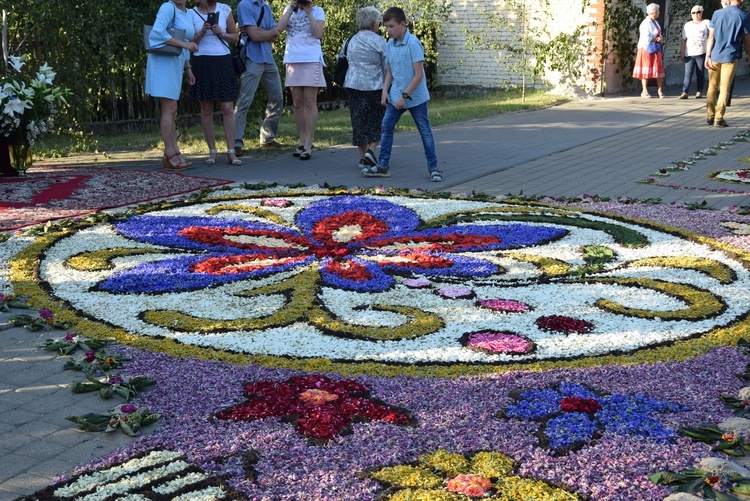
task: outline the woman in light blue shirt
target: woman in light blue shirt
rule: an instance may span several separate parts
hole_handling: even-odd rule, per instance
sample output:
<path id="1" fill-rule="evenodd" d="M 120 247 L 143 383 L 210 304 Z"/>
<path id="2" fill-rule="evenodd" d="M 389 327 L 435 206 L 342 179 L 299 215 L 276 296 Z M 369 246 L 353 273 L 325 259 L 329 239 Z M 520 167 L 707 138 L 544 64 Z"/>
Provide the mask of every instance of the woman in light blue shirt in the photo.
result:
<path id="1" fill-rule="evenodd" d="M 193 85 L 195 81 L 189 61 L 190 53 L 198 50 L 197 44 L 189 41 L 194 35 L 192 15 L 186 8 L 186 0 L 172 0 L 161 5 L 149 37 L 150 46 L 157 47 L 169 45 L 183 48 L 181 55 L 173 56 L 149 53 L 147 59 L 146 79 L 145 90 L 147 94 L 160 99 L 161 116 L 160 127 L 165 148 L 162 166 L 170 170 L 183 170 L 189 168 L 192 164 L 184 159 L 178 148 L 175 121 L 177 110 L 177 103 L 181 90 L 183 69 L 187 70 L 188 84 Z M 185 39 L 174 38 L 170 32 L 171 28 L 185 30 Z"/>

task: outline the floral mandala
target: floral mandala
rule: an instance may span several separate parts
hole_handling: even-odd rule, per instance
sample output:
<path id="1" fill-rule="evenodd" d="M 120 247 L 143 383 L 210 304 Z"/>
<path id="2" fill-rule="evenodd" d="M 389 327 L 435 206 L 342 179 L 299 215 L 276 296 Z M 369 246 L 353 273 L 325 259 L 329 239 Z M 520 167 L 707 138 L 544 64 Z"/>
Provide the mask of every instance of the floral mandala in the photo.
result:
<path id="1" fill-rule="evenodd" d="M 298 432 L 319 442 L 323 443 L 338 435 L 350 430 L 350 424 L 355 421 L 378 420 L 402 426 L 412 424 L 413 418 L 405 412 L 397 410 L 370 397 L 368 388 L 361 384 L 350 380 L 337 382 L 320 375 L 310 375 L 291 378 L 285 382 L 265 381 L 245 385 L 244 390 L 248 398 L 245 402 L 217 413 L 217 419 L 234 421 L 253 420 L 271 417 L 280 417 L 293 422 Z"/>
<path id="2" fill-rule="evenodd" d="M 736 255 L 711 246 L 710 242 L 603 215 L 537 205 L 401 196 L 336 194 L 326 190 L 290 190 L 260 193 L 237 189 L 216 192 L 209 198 L 108 223 L 94 224 L 46 236 L 6 256 L 13 270 L 32 269 L 27 260 L 39 260 L 38 271 L 14 271 L 10 279 L 18 291 L 44 301 L 61 318 L 86 319 L 78 326 L 92 335 L 111 335 L 114 328 L 120 341 L 151 348 L 189 347 L 212 358 L 211 352 L 235 353 L 257 363 L 319 370 L 350 365 L 376 373 L 386 366 L 423 370 L 450 366 L 446 374 L 590 357 L 614 356 L 726 332 L 744 324 L 750 305 L 750 272 Z"/>
<path id="3" fill-rule="evenodd" d="M 508 407 L 499 417 L 504 418 L 534 420 L 542 423 L 538 433 L 541 443 L 558 453 L 579 448 L 600 435 L 605 430 L 620 434 L 643 437 L 660 442 L 673 442 L 677 437 L 677 432 L 665 427 L 656 417 L 660 413 L 689 410 L 681 405 L 652 398 L 642 394 L 631 395 L 621 394 L 599 395 L 583 385 L 563 383 L 556 387 L 531 389 L 516 394 L 516 402 Z"/>
<path id="4" fill-rule="evenodd" d="M 739 184 L 750 184 L 750 169 L 731 169 L 727 170 L 720 170 L 712 172 L 707 176 L 710 180 Z"/>
<path id="5" fill-rule="evenodd" d="M 575 501 L 581 499 L 575 494 L 542 481 L 513 475 L 515 464 L 512 458 L 499 452 L 483 451 L 468 455 L 459 454 L 440 449 L 420 456 L 416 463 L 386 467 L 366 473 L 365 476 L 390 486 L 381 498 L 390 501 L 414 501 L 425 500 L 458 501 L 470 499 L 497 499 L 507 501 L 526 501 L 532 499 L 540 501 Z"/>

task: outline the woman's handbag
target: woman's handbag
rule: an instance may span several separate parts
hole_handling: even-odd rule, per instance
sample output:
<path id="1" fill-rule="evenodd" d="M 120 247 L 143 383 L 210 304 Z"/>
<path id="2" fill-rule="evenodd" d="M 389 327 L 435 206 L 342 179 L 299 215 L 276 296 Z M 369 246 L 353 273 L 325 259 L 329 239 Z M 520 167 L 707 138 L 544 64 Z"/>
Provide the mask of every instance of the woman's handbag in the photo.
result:
<path id="1" fill-rule="evenodd" d="M 336 64 L 333 77 L 333 82 L 342 87 L 343 87 L 345 82 L 346 76 L 348 69 L 348 59 L 347 55 L 348 45 L 352 37 L 351 35 L 346 41 L 343 49 L 342 53 L 338 54 L 336 58 Z"/>
<path id="2" fill-rule="evenodd" d="M 143 39 L 145 51 L 148 53 L 169 56 L 177 56 L 181 55 L 183 48 L 166 44 L 162 47 L 153 47 L 150 45 L 149 36 L 153 28 L 153 25 L 143 25 Z M 172 27 L 167 30 L 172 37 L 182 40 L 184 40 L 186 32 L 184 29 L 178 29 L 174 28 L 174 23 L 176 15 L 176 6 L 175 9 L 175 15 L 173 16 Z"/>
<path id="3" fill-rule="evenodd" d="M 657 42 L 653 42 L 649 44 L 648 44 L 646 48 L 646 50 L 649 54 L 653 54 L 657 53 L 661 51 L 661 44 Z"/>

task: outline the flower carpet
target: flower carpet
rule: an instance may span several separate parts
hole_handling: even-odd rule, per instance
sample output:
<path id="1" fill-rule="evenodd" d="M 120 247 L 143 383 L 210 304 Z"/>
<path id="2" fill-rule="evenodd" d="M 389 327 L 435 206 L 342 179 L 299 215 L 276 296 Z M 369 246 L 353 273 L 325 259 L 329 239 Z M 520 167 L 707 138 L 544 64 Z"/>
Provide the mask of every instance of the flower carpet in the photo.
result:
<path id="1" fill-rule="evenodd" d="M 717 422 L 731 416 L 718 394 L 735 393 L 744 385 L 739 377 L 750 358 L 736 343 L 750 335 L 750 243 L 744 211 L 690 211 L 683 207 L 600 201 L 561 204 L 450 197 L 395 190 L 348 191 L 334 188 L 233 188 L 104 220 L 94 218 L 41 231 L 17 232 L 0 246 L 0 291 L 25 297 L 83 336 L 117 339 L 110 351 L 123 359 L 122 377 L 153 379 L 154 383 L 130 402 L 160 415 L 160 425 L 141 433 L 131 445 L 89 463 L 36 496 L 40 499 L 67 499 L 84 494 L 95 500 L 128 493 L 138 499 L 160 499 L 159 488 L 178 495 L 205 490 L 206 498 L 297 500 L 661 500 L 670 492 L 646 477 L 655 471 L 688 469 L 712 447 L 679 435 L 680 427 Z M 167 471 L 157 465 L 171 461 L 180 467 Z M 135 487 L 122 476 L 140 479 Z"/>
<path id="2" fill-rule="evenodd" d="M 177 173 L 137 171 L 128 171 L 105 168 L 49 167 L 36 167 L 29 170 L 26 175 L 18 177 L 0 178 L 0 231 L 10 230 L 45 222 L 49 220 L 72 217 L 93 212 L 100 209 L 125 206 L 226 184 L 231 181 L 195 177 Z"/>

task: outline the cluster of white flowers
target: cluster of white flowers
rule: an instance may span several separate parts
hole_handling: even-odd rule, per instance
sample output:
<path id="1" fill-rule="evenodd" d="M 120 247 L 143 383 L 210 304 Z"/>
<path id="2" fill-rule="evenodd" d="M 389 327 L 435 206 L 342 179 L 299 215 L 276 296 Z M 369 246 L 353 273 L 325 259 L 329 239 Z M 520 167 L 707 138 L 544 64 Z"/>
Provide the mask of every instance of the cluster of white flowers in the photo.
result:
<path id="1" fill-rule="evenodd" d="M 32 77 L 22 71 L 29 56 L 22 56 L 10 56 L 5 77 L 0 78 L 0 134 L 6 137 L 16 136 L 26 140 L 29 144 L 33 144 L 38 137 L 48 131 L 52 126 L 52 121 L 57 112 L 56 104 L 65 103 L 66 88 L 53 86 L 56 72 L 45 62 Z"/>

